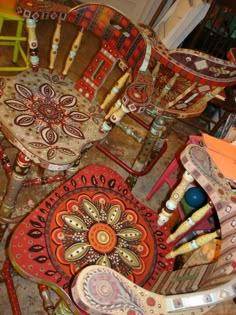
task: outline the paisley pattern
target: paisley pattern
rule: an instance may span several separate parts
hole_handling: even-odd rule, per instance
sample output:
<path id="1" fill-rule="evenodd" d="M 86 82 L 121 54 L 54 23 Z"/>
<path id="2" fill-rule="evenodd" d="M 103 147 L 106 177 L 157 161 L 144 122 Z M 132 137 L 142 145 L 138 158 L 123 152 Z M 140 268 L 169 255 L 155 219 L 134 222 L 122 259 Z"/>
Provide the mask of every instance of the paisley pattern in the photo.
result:
<path id="1" fill-rule="evenodd" d="M 10 241 L 10 254 L 18 271 L 32 280 L 54 284 L 62 290 L 67 292 L 72 278 L 87 265 L 93 265 L 108 266 L 122 274 L 132 281 L 148 289 L 152 288 L 160 272 L 173 269 L 173 259 L 166 260 L 165 256 L 170 250 L 169 245 L 166 245 L 166 240 L 170 233 L 168 227 L 156 227 L 157 213 L 140 203 L 134 198 L 125 182 L 118 174 L 108 167 L 97 165 L 92 165 L 83 169 L 57 189 L 50 195 L 18 225 Z"/>
<path id="2" fill-rule="evenodd" d="M 143 72 L 145 71 L 139 71 L 133 83 L 130 84 L 127 88 L 122 98 L 122 104 L 126 106 L 131 112 L 142 112 L 146 109 L 145 108 L 149 106 L 153 92 L 154 85 L 153 78 L 150 72 L 149 71 Z"/>
<path id="3" fill-rule="evenodd" d="M 130 310 L 129 314 L 145 315 L 142 305 L 142 301 L 132 294 L 132 292 L 126 282 L 122 282 L 113 274 L 105 269 L 101 270 L 99 269 L 100 272 L 89 273 L 87 278 L 83 284 L 84 293 L 89 301 L 90 300 L 94 307 L 96 307 L 96 310 L 102 309 L 107 312 L 117 310 L 119 310 L 121 307 Z M 157 304 L 153 298 L 151 299 L 154 303 L 153 307 Z M 72 292 L 76 292 L 76 288 L 72 288 Z M 79 300 L 77 303 L 79 304 Z"/>

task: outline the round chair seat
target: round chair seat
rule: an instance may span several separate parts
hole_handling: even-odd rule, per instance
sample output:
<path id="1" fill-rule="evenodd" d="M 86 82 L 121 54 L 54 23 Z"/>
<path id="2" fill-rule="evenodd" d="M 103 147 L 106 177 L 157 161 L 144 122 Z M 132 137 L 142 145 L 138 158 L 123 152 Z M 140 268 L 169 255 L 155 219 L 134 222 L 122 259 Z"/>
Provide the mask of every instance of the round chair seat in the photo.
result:
<path id="1" fill-rule="evenodd" d="M 137 201 L 131 193 L 123 179 L 114 171 L 107 167 L 98 165 L 92 165 L 83 169 L 65 183 L 58 188 L 48 197 L 18 225 L 10 240 L 9 249 L 9 257 L 16 270 L 25 278 L 48 285 L 54 289 L 59 290 L 70 303 L 69 288 L 71 281 L 80 270 L 89 265 L 98 265 L 110 267 L 134 282 L 147 289 L 151 289 L 155 282 L 160 272 L 173 269 L 173 259 L 168 260 L 164 257 L 171 250 L 165 242 L 170 233 L 167 226 L 157 228 L 157 213 Z"/>
<path id="2" fill-rule="evenodd" d="M 8 139 L 13 143 L 33 161 L 45 168 L 53 170 L 61 170 L 66 169 L 77 160 L 86 144 L 90 144 L 95 141 L 99 141 L 105 137 L 106 133 L 99 131 L 105 115 L 100 109 L 98 105 L 91 105 L 90 101 L 74 88 L 74 82 L 68 79 L 62 80 L 59 75 L 55 74 L 51 75 L 47 69 L 39 69 L 38 72 L 27 71 L 14 77 L 4 77 L 0 78 L 0 92 L 3 91 L 0 104 L 0 122 L 3 133 L 8 135 Z"/>

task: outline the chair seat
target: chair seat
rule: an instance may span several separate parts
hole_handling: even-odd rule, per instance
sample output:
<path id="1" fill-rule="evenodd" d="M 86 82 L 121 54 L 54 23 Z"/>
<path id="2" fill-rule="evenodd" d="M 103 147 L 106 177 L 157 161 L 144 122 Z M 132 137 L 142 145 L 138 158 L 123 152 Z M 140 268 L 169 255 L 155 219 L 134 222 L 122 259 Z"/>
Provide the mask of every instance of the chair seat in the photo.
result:
<path id="1" fill-rule="evenodd" d="M 111 267 L 131 280 L 147 289 L 152 289 L 160 272 L 173 269 L 173 259 L 166 260 L 165 256 L 170 249 L 169 245 L 166 245 L 166 240 L 170 233 L 168 226 L 156 228 L 157 213 L 138 202 L 132 194 L 123 179 L 114 171 L 107 167 L 99 165 L 92 165 L 83 169 L 58 188 L 49 196 L 18 225 L 11 238 L 9 246 L 9 257 L 15 269 L 25 278 L 47 285 L 60 292 L 68 302 L 69 284 L 76 274 L 87 265 L 99 265 Z"/>
<path id="2" fill-rule="evenodd" d="M 37 72 L 27 71 L 14 77 L 4 77 L 0 78 L 0 90 L 2 95 L 0 103 L 0 121 L 2 132 L 9 137 L 7 138 L 11 141 L 33 161 L 45 168 L 53 170 L 61 170 L 66 169 L 78 159 L 82 150 L 89 144 L 95 141 L 99 141 L 105 137 L 106 133 L 99 131 L 104 118 L 104 112 L 101 111 L 98 104 L 92 104 L 74 88 L 74 82 L 67 79 L 61 80 L 59 75 L 55 74 L 51 75 L 46 69 L 41 69 Z"/>

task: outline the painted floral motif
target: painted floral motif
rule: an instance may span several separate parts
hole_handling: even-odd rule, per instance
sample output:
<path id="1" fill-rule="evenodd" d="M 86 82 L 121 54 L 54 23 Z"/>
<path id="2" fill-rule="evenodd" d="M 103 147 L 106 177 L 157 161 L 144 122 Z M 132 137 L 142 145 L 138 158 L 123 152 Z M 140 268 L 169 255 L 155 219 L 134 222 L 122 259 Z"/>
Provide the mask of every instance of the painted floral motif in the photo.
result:
<path id="1" fill-rule="evenodd" d="M 33 91 L 21 84 L 15 84 L 15 89 L 19 96 L 15 99 L 10 99 L 5 101 L 5 104 L 11 108 L 19 112 L 19 114 L 15 119 L 14 123 L 21 127 L 27 127 L 34 126 L 39 132 L 44 142 L 36 142 L 30 143 L 30 146 L 40 149 L 45 149 L 51 147 L 51 151 L 47 153 L 49 159 L 55 156 L 56 149 L 58 149 L 55 145 L 62 134 L 79 139 L 84 139 L 84 135 L 79 128 L 79 124 L 84 122 L 91 118 L 87 114 L 78 111 L 76 107 L 77 103 L 76 97 L 72 95 L 62 95 L 57 97 L 56 92 L 50 84 L 45 83 L 41 85 L 37 91 Z M 65 154 L 73 155 L 73 152 L 68 149 L 62 148 L 58 148 Z"/>
<path id="2" fill-rule="evenodd" d="M 77 200 L 71 198 L 66 204 L 66 209 L 57 214 L 56 220 L 58 227 L 53 231 L 52 236 L 53 240 L 57 245 L 57 256 L 61 263 L 70 265 L 71 273 L 74 275 L 75 271 L 88 264 L 94 264 L 111 267 L 115 269 L 119 268 L 122 274 L 128 275 L 136 270 L 138 273 L 145 267 L 141 257 L 147 257 L 149 251 L 149 247 L 146 243 L 147 234 L 143 226 L 138 223 L 137 214 L 131 209 L 127 209 L 124 203 L 119 199 L 110 199 L 106 194 L 98 193 L 91 198 L 87 195 L 80 195 Z"/>

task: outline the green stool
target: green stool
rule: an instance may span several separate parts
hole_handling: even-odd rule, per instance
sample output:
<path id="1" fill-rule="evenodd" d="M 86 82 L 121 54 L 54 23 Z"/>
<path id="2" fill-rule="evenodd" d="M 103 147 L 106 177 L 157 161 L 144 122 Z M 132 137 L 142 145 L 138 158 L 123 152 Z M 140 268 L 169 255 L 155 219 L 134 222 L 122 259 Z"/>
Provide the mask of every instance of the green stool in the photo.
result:
<path id="1" fill-rule="evenodd" d="M 27 37 L 22 36 L 22 32 L 24 23 L 24 18 L 18 16 L 15 12 L 15 0 L 1 0 L 0 7 L 0 46 L 12 46 L 13 48 L 12 61 L 13 65 L 3 66 L 2 61 L 0 64 L 0 71 L 8 72 L 9 71 L 23 71 L 29 68 L 29 60 L 27 52 L 22 47 L 22 42 L 27 42 Z M 6 35 L 2 34 L 3 25 L 5 21 L 11 21 L 16 23 L 16 32 L 14 36 Z M 21 58 L 22 60 L 21 65 L 17 65 Z"/>

